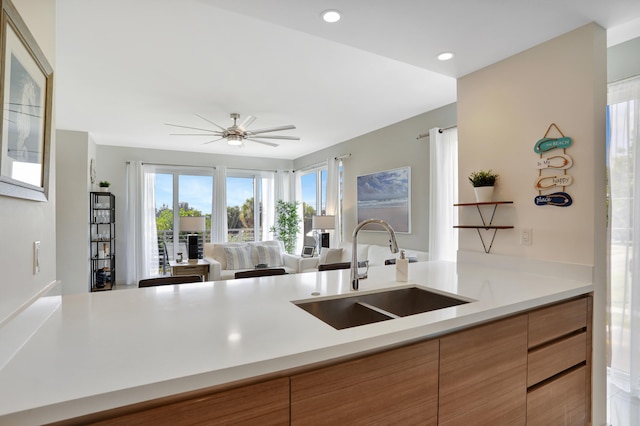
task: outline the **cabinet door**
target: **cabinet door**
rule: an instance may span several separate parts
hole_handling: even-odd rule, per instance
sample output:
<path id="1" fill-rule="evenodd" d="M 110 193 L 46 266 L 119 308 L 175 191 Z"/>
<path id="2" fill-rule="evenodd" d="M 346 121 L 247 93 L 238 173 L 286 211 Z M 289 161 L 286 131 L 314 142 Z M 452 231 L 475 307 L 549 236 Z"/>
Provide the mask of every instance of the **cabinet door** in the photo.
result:
<path id="1" fill-rule="evenodd" d="M 440 343 L 440 370 L 439 425 L 506 424 L 525 424 L 526 408 L 527 348 L 527 315 L 522 315 L 466 330 L 441 338 Z"/>
<path id="2" fill-rule="evenodd" d="M 437 421 L 438 359 L 438 341 L 428 341 L 301 374 L 291 377 L 291 420 L 293 425 L 324 424 L 344 425 L 369 424 L 435 425 Z"/>
<path id="3" fill-rule="evenodd" d="M 528 394 L 527 417 L 527 425 L 539 425 L 543 426 L 552 425 L 581 426 L 587 424 L 586 389 L 586 378 L 587 368 L 582 366 L 538 387 L 533 388 Z"/>
<path id="4" fill-rule="evenodd" d="M 120 416 L 100 422 L 90 422 L 96 425 L 169 425 L 173 426 L 186 425 L 220 425 L 224 424 L 245 425 L 289 425 L 289 378 L 282 378 L 195 398 L 173 403 Z"/>

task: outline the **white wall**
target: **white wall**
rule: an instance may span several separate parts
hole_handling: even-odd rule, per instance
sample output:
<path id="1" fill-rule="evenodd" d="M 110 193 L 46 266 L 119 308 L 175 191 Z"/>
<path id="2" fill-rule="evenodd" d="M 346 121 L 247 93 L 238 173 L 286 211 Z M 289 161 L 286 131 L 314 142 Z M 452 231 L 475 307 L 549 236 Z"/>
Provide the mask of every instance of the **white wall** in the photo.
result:
<path id="1" fill-rule="evenodd" d="M 56 279 L 55 210 L 55 153 L 56 149 L 55 136 L 52 134 L 49 202 L 36 202 L 0 196 L 0 269 L 2 273 L 0 285 L 0 324 Z M 51 0 L 14 0 L 13 2 L 43 51 L 48 61 L 55 70 L 55 2 Z M 38 275 L 33 275 L 33 241 L 41 241 L 41 251 L 40 260 L 41 270 Z M 53 121 L 55 124 L 55 100 Z"/>
<path id="2" fill-rule="evenodd" d="M 89 207 L 88 194 L 91 189 L 89 170 L 91 158 L 95 158 L 96 145 L 86 132 L 58 130 L 56 135 L 57 145 L 56 165 L 57 195 L 56 199 L 57 211 L 57 278 L 61 281 L 64 294 L 79 293 L 87 292 L 90 287 L 89 282 L 90 267 L 89 262 L 89 236 L 88 213 Z"/>
<path id="3" fill-rule="evenodd" d="M 295 160 L 296 170 L 351 152 L 351 157 L 344 160 L 344 192 L 343 201 L 344 233 L 346 241 L 351 241 L 352 232 L 357 224 L 356 211 L 356 178 L 360 175 L 407 166 L 411 167 L 412 192 L 411 205 L 411 234 L 397 234 L 398 242 L 401 247 L 424 251 L 428 251 L 429 245 L 428 225 L 429 201 L 429 138 L 416 139 L 419 134 L 428 133 L 429 129 L 435 127 L 445 128 L 456 124 L 456 105 L 452 104 L 411 118 L 363 135 Z M 388 238 L 385 232 L 369 232 L 364 230 L 357 236 L 360 243 L 388 245 Z"/>
<path id="4" fill-rule="evenodd" d="M 606 251 L 605 228 L 605 151 L 606 61 L 606 32 L 594 23 L 580 28 L 462 78 L 458 80 L 459 164 L 460 199 L 464 202 L 474 202 L 473 189 L 466 179 L 471 170 L 492 169 L 500 174 L 495 200 L 514 200 L 513 206 L 500 206 L 495 224 L 512 224 L 516 229 L 499 231 L 491 253 L 506 255 L 526 260 L 544 260 L 592 266 L 595 289 L 594 314 L 594 424 L 605 424 L 605 342 L 604 338 L 606 287 L 605 261 Z M 533 205 L 537 193 L 533 185 L 538 173 L 533 165 L 538 156 L 533 150 L 535 142 L 542 137 L 550 123 L 556 123 L 565 134 L 573 138 L 573 146 L 566 151 L 574 160 L 574 166 L 568 172 L 576 182 L 565 190 L 573 197 L 573 205 L 566 208 Z M 483 252 L 475 230 L 460 230 L 460 250 Z M 460 218 L 462 223 L 477 224 L 477 212 L 471 208 L 462 208 Z M 532 228 L 533 246 L 519 245 L 522 227 Z"/>

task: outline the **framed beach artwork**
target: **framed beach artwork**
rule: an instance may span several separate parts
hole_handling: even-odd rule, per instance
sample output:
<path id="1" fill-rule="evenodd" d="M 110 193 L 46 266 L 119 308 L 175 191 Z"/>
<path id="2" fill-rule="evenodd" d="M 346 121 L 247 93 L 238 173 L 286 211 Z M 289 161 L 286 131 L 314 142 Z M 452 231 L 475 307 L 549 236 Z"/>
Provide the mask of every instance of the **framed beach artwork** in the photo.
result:
<path id="1" fill-rule="evenodd" d="M 411 233 L 411 182 L 410 167 L 403 167 L 369 174 L 357 177 L 357 222 L 372 218 L 385 220 L 397 233 Z"/>
<path id="2" fill-rule="evenodd" d="M 2 45 L 0 51 L 0 96 L 3 101 L 0 146 L 0 195 L 40 201 L 48 201 L 48 191 L 50 157 L 53 71 L 26 25 L 11 2 L 7 0 L 0 0 L 2 4 Z"/>

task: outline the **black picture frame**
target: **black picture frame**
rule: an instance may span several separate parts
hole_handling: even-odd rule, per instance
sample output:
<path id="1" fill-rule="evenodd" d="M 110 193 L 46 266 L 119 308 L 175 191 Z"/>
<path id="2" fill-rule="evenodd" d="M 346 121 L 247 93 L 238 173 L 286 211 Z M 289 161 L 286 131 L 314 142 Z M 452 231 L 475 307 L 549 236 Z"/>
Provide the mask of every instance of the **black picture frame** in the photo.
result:
<path id="1" fill-rule="evenodd" d="M 302 255 L 303 258 L 313 257 L 315 253 L 315 247 L 313 246 L 303 246 Z"/>
<path id="2" fill-rule="evenodd" d="M 38 201 L 48 202 L 52 128 L 53 70 L 39 46 L 15 7 L 9 0 L 0 0 L 2 4 L 2 14 L 0 20 L 0 94 L 4 106 L 0 111 L 0 195 Z"/>

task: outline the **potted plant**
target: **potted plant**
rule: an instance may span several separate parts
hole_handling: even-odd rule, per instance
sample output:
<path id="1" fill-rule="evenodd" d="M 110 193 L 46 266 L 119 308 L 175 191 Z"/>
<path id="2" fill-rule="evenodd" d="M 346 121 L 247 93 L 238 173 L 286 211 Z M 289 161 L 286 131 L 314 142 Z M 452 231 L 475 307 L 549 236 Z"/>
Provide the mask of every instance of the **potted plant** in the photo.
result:
<path id="1" fill-rule="evenodd" d="M 102 181 L 98 183 L 101 191 L 104 192 L 109 192 L 110 182 L 106 181 Z"/>
<path id="2" fill-rule="evenodd" d="M 276 206 L 276 224 L 270 229 L 276 239 L 283 241 L 284 246 L 287 253 L 293 254 L 296 244 L 297 235 L 300 231 L 299 227 L 300 221 L 298 214 L 298 206 L 299 202 L 286 202 L 282 200 L 278 200 Z"/>
<path id="3" fill-rule="evenodd" d="M 468 178 L 474 189 L 477 202 L 492 202 L 494 187 L 499 175 L 490 170 L 487 171 L 481 170 L 480 171 L 472 172 Z"/>

